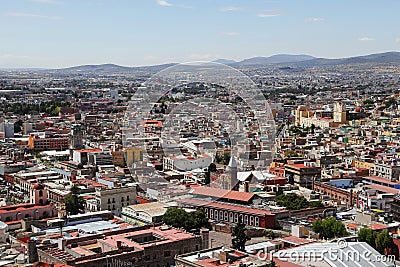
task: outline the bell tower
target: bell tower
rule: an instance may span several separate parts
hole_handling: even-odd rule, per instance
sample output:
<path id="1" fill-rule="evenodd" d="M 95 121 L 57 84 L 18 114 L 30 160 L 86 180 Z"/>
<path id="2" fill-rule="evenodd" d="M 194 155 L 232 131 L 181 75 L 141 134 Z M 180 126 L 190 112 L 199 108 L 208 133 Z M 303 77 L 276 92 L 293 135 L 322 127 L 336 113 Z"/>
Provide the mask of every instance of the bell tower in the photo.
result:
<path id="1" fill-rule="evenodd" d="M 344 106 L 338 102 L 337 101 L 334 105 L 334 122 L 339 123 L 345 123 L 346 121 L 346 110 L 345 106 Z"/>
<path id="2" fill-rule="evenodd" d="M 230 178 L 230 188 L 228 189 L 234 190 L 238 190 L 238 186 L 237 171 L 238 173 L 237 167 L 237 163 L 235 157 L 232 155 L 230 159 L 229 163 L 226 169 L 226 173 Z"/>

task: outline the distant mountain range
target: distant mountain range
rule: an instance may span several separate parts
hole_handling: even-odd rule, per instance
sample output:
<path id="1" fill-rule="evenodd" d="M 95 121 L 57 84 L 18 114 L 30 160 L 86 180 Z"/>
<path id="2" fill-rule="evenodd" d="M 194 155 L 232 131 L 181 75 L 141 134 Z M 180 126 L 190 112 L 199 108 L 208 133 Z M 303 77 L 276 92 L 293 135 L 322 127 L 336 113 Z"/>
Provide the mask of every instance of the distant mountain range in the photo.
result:
<path id="1" fill-rule="evenodd" d="M 274 66 L 281 67 L 302 68 L 324 66 L 331 66 L 347 64 L 400 64 L 400 52 L 384 52 L 386 53 L 381 53 L 345 58 L 336 59 L 318 58 L 308 55 L 300 55 L 280 54 L 267 57 L 255 57 L 238 61 L 227 59 L 219 59 L 212 62 L 214 62 L 228 65 L 236 67 L 251 67 Z M 160 65 L 136 67 L 129 67 L 112 64 L 86 65 L 72 67 L 61 69 L 45 70 L 48 71 L 54 72 L 85 73 L 108 73 L 106 74 L 119 73 L 146 72 L 157 72 L 174 65 L 178 63 L 169 63 Z"/>
<path id="2" fill-rule="evenodd" d="M 50 71 L 59 72 L 63 72 L 86 73 L 126 73 L 131 72 L 152 71 L 156 72 L 177 64 L 178 63 L 169 63 L 167 64 L 156 65 L 150 66 L 134 67 L 130 67 L 122 66 L 114 64 L 110 64 L 88 65 L 83 65 L 60 69 L 55 69 Z"/>
<path id="3" fill-rule="evenodd" d="M 243 60 L 237 63 L 239 65 L 265 65 L 274 64 L 291 63 L 305 61 L 311 60 L 315 59 L 315 57 L 307 55 L 297 55 L 281 54 L 277 54 L 279 55 L 275 55 L 268 57 L 255 57 Z"/>
<path id="4" fill-rule="evenodd" d="M 372 64 L 383 63 L 387 63 L 400 64 L 400 52 L 384 52 L 386 53 L 381 53 L 345 58 L 334 59 L 322 58 L 318 58 L 308 55 L 297 55 L 281 54 L 275 55 L 268 57 L 255 57 L 236 62 L 231 61 L 226 59 L 221 59 L 213 62 L 223 63 L 228 65 L 243 66 L 273 65 L 278 65 L 287 64 L 296 67 L 339 65 L 346 64 L 359 64 L 368 63 Z"/>

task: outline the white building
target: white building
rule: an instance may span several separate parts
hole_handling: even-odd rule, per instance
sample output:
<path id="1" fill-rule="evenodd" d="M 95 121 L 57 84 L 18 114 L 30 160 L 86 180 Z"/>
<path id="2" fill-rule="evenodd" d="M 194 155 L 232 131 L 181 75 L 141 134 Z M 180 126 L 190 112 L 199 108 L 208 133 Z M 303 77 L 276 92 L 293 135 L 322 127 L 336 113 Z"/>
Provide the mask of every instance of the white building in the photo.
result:
<path id="1" fill-rule="evenodd" d="M 188 171 L 190 171 L 196 169 L 204 169 L 206 168 L 212 163 L 213 159 L 209 155 L 203 154 L 199 154 L 201 155 L 193 156 L 187 156 L 181 155 L 174 157 L 175 156 L 168 157 L 164 157 L 163 162 L 164 171 L 165 170 Z"/>
<path id="2" fill-rule="evenodd" d="M 101 211 L 106 210 L 113 211 L 116 216 L 120 216 L 121 214 L 122 208 L 136 203 L 136 188 L 132 187 L 121 187 L 117 188 L 109 189 L 100 188 L 96 188 L 95 197 L 96 195 L 96 207 L 97 211 Z M 89 209 L 92 211 L 96 211 L 92 205 Z"/>
<path id="3" fill-rule="evenodd" d="M 379 176 L 390 180 L 393 181 L 397 181 L 399 180 L 400 172 L 400 166 L 393 162 L 392 164 L 387 163 L 383 163 L 379 162 L 381 163 L 376 163 L 374 167 L 374 174 L 375 176 Z"/>
<path id="4" fill-rule="evenodd" d="M 150 203 L 138 204 L 125 207 L 122 208 L 121 216 L 123 220 L 131 224 L 138 225 L 144 225 L 153 223 L 157 223 L 162 221 L 162 217 L 170 206 L 169 204 L 161 202 L 152 202 Z"/>

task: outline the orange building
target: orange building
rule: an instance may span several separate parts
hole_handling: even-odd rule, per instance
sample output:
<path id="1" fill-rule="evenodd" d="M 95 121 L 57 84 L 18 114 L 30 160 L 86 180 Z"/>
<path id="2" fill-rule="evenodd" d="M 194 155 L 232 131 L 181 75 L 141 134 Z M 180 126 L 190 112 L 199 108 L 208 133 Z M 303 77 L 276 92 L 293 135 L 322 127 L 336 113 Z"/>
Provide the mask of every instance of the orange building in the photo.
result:
<path id="1" fill-rule="evenodd" d="M 69 137 L 67 136 L 45 136 L 43 137 L 38 135 L 32 134 L 30 134 L 28 144 L 29 148 L 34 149 L 65 149 L 69 147 Z"/>

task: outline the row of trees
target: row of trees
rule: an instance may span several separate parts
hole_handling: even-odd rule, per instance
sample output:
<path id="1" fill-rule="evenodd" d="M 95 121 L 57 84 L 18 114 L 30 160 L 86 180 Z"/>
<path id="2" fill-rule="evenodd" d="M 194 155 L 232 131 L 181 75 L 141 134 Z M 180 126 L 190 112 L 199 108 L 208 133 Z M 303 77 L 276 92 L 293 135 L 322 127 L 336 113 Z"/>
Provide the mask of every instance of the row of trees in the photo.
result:
<path id="1" fill-rule="evenodd" d="M 309 202 L 304 196 L 300 196 L 294 193 L 291 193 L 287 194 L 281 194 L 277 196 L 276 201 L 278 205 L 286 207 L 289 210 L 298 210 L 306 208 L 324 207 L 323 206 L 323 204 L 319 201 L 315 201 Z"/>
<path id="2" fill-rule="evenodd" d="M 358 240 L 361 242 L 366 242 L 382 254 L 391 254 L 393 245 L 394 245 L 392 237 L 389 234 L 388 230 L 385 230 L 378 235 L 376 232 L 369 228 L 363 228 L 359 230 L 358 235 Z"/>
<path id="3" fill-rule="evenodd" d="M 24 115 L 25 114 L 46 113 L 55 116 L 57 116 L 59 112 L 61 107 L 71 106 L 71 103 L 67 101 L 59 99 L 55 100 L 49 101 L 48 102 L 36 103 L 16 103 L 18 102 L 12 103 L 8 103 L 3 106 L 3 112 L 10 112 L 14 114 Z"/>
<path id="4" fill-rule="evenodd" d="M 344 237 L 349 235 L 343 223 L 338 221 L 333 217 L 330 217 L 324 220 L 315 220 L 312 225 L 312 230 L 319 235 L 319 238 L 323 238 L 327 239 L 334 238 Z"/>
<path id="5" fill-rule="evenodd" d="M 192 212 L 188 212 L 181 208 L 171 207 L 173 208 L 168 208 L 162 219 L 165 224 L 170 225 L 177 228 L 183 228 L 188 231 L 197 230 L 203 227 L 208 227 L 208 218 L 203 210 L 197 210 Z"/>

